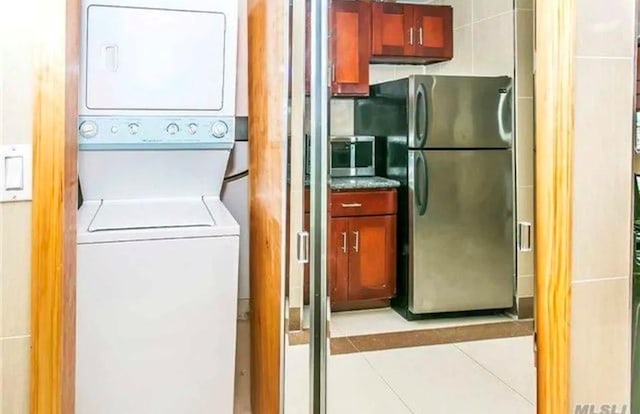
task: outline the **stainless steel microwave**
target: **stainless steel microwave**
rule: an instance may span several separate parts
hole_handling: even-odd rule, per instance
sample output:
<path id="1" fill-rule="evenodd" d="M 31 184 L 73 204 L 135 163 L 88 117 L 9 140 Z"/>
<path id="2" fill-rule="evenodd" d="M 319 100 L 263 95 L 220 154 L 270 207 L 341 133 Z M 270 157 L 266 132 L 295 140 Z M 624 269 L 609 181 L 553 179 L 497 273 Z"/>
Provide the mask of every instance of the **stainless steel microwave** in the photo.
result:
<path id="1" fill-rule="evenodd" d="M 375 175 L 375 137 L 371 136 L 332 136 L 330 139 L 330 171 L 332 177 L 369 176 Z M 311 171 L 309 152 L 309 141 L 307 141 L 306 171 L 309 175 Z"/>

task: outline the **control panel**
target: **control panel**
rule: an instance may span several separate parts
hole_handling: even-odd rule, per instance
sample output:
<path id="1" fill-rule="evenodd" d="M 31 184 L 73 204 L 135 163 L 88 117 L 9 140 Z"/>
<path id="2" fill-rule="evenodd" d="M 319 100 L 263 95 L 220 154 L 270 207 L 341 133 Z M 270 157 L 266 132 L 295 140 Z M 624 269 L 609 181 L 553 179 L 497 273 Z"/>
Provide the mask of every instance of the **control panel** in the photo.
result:
<path id="1" fill-rule="evenodd" d="M 158 117 L 80 117 L 78 126 L 79 150 L 116 150 L 139 149 L 232 149 L 235 138 L 235 120 L 231 117 L 196 117 L 180 118 Z"/>

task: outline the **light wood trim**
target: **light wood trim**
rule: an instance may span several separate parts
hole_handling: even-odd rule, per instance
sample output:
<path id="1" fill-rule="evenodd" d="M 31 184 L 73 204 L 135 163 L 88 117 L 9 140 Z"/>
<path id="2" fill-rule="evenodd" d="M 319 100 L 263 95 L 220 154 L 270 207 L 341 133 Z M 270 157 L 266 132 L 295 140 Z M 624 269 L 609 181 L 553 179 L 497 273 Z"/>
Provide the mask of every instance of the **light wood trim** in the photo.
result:
<path id="1" fill-rule="evenodd" d="M 280 409 L 281 358 L 282 326 L 282 295 L 284 256 L 283 236 L 286 228 L 284 221 L 284 165 L 286 153 L 285 141 L 287 124 L 286 113 L 288 74 L 286 62 L 287 51 L 285 47 L 287 2 L 279 0 L 249 0 L 248 6 L 249 46 L 249 91 L 250 179 L 250 217 L 251 225 L 250 248 L 251 323 L 251 396 L 253 413 L 278 413 Z"/>
<path id="2" fill-rule="evenodd" d="M 77 88 L 79 37 L 79 0 L 35 0 L 37 40 L 35 52 L 36 70 L 33 134 L 33 163 L 32 250 L 31 338 L 30 411 L 33 414 L 72 414 L 74 410 L 75 371 L 75 294 L 77 179 Z"/>
<path id="3" fill-rule="evenodd" d="M 536 68 L 535 90 L 536 98 L 536 261 L 535 265 L 536 283 L 536 305 L 535 318 L 537 334 L 537 407 L 539 414 L 557 414 L 570 412 L 569 388 L 570 336 L 572 262 L 572 219 L 574 112 L 574 49 L 575 45 L 574 0 L 536 0 L 536 41 L 537 49 L 535 62 Z"/>

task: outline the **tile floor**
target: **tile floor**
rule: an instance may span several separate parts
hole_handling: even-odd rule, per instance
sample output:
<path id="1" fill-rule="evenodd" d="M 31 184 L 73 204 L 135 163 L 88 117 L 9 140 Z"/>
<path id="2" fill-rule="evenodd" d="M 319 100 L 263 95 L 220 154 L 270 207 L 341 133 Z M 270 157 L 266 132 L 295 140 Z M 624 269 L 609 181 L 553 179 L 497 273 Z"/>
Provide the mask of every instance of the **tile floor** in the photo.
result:
<path id="1" fill-rule="evenodd" d="M 531 336 L 518 337 L 357 353 L 330 356 L 328 363 L 328 414 L 470 414 L 535 414 L 535 368 L 534 368 Z M 407 330 L 407 323 L 418 328 L 460 326 L 461 319 L 408 322 L 390 310 L 337 313 L 332 316 L 331 329 L 346 335 L 356 335 Z M 286 347 L 285 386 L 285 414 L 308 414 L 309 379 L 309 345 L 298 345 Z M 249 389 L 249 322 L 244 320 L 238 324 L 238 336 L 235 414 L 250 414 Z M 509 318 L 505 316 L 486 317 L 466 319 L 465 324 L 496 322 Z"/>
<path id="2" fill-rule="evenodd" d="M 328 413 L 397 414 L 409 413 L 450 414 L 535 414 L 535 369 L 533 364 L 532 337 L 512 338 L 389 350 L 330 356 L 328 363 Z M 286 351 L 285 414 L 304 414 L 308 412 L 308 346 L 291 346 Z"/>

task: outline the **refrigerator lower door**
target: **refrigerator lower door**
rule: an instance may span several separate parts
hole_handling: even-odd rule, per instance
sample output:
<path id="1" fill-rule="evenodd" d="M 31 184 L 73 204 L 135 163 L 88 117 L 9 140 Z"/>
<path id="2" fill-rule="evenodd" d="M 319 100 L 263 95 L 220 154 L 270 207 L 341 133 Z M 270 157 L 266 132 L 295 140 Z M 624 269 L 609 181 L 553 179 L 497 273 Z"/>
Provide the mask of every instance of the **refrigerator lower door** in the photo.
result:
<path id="1" fill-rule="evenodd" d="M 434 151 L 409 151 L 409 311 L 415 314 L 510 308 L 513 303 L 515 268 L 513 188 L 512 154 L 510 150 L 440 150 Z"/>

